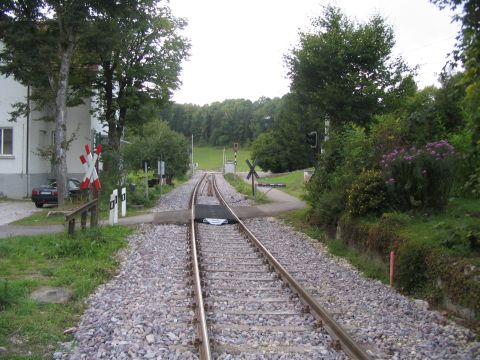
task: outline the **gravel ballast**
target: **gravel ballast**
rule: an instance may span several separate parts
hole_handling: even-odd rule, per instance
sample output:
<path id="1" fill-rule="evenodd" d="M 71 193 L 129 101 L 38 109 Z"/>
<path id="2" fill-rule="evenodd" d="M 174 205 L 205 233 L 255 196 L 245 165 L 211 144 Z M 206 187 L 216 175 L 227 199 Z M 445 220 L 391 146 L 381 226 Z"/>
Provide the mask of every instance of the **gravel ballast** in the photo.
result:
<path id="1" fill-rule="evenodd" d="M 378 281 L 366 278 L 343 259 L 330 256 L 324 246 L 305 235 L 295 231 L 290 227 L 275 219 L 251 219 L 245 222 L 272 254 L 280 259 L 281 263 L 298 278 L 302 278 L 301 282 L 350 334 L 361 344 L 372 351 L 375 357 L 381 359 L 480 359 L 480 343 L 473 341 L 474 335 L 471 331 L 449 320 L 436 311 L 427 310 L 428 304 L 424 301 L 410 299 Z"/>
<path id="2" fill-rule="evenodd" d="M 88 307 L 74 333 L 77 344 L 72 348 L 72 343 L 64 344 L 66 351 L 57 351 L 53 358 L 88 359 L 125 359 L 129 358 L 156 359 L 194 359 L 198 356 L 193 344 L 194 334 L 191 286 L 188 282 L 189 276 L 185 268 L 187 260 L 187 227 L 175 225 L 142 225 L 136 233 L 129 238 L 129 246 L 120 255 L 121 264 L 118 275 L 108 283 L 98 288 L 88 301 Z M 315 294 L 320 303 L 377 359 L 480 359 L 480 343 L 473 341 L 474 334 L 444 317 L 439 312 L 428 310 L 425 302 L 409 299 L 377 281 L 366 278 L 342 259 L 330 256 L 321 244 L 294 230 L 274 218 L 248 220 L 247 223 L 268 249 L 274 253 L 287 268 L 295 271 L 294 276 L 302 279 L 301 283 Z M 187 209 L 191 190 L 202 174 L 198 172 L 193 179 L 164 196 L 153 211 L 163 211 Z M 218 175 L 217 182 L 227 201 L 235 205 L 243 206 L 249 204 Z M 237 336 L 252 336 L 239 330 Z"/>
<path id="3" fill-rule="evenodd" d="M 194 317 L 192 308 L 191 286 L 188 282 L 190 278 L 185 266 L 187 259 L 187 226 L 167 225 L 143 225 L 137 233 L 129 238 L 129 248 L 121 256 L 122 265 L 119 273 L 113 280 L 97 289 L 95 294 L 88 301 L 89 307 L 82 317 L 75 335 L 78 344 L 70 359 L 113 359 L 144 358 L 148 359 L 167 358 L 189 359 L 196 358 L 196 350 L 193 345 L 195 330 L 192 324 Z"/>

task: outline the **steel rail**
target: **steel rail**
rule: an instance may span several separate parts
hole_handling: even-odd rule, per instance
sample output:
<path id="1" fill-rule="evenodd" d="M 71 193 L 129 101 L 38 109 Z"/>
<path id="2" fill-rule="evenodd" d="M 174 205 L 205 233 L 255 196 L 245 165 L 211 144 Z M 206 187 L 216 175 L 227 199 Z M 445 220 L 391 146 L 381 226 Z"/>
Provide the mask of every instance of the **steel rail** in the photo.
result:
<path id="1" fill-rule="evenodd" d="M 214 191 L 223 204 L 232 214 L 236 219 L 240 227 L 267 259 L 271 266 L 273 266 L 280 277 L 288 284 L 291 289 L 295 291 L 303 303 L 308 306 L 314 316 L 321 321 L 330 335 L 334 340 L 338 339 L 342 350 L 351 358 L 357 360 L 371 360 L 371 358 L 366 352 L 333 318 L 326 309 L 322 307 L 308 291 L 298 282 L 293 278 L 290 274 L 274 257 L 248 228 L 227 203 L 219 191 L 216 184 L 215 176 L 213 176 Z"/>
<path id="2" fill-rule="evenodd" d="M 204 304 L 202 292 L 199 267 L 198 254 L 196 243 L 197 240 L 195 235 L 196 231 L 195 226 L 195 203 L 199 186 L 206 177 L 206 173 L 196 185 L 192 193 L 190 204 L 191 215 L 190 224 L 191 254 L 193 264 L 192 268 L 196 306 L 197 323 L 199 339 L 199 347 L 200 359 L 205 360 L 210 360 L 211 358 L 210 340 L 209 339 Z"/>

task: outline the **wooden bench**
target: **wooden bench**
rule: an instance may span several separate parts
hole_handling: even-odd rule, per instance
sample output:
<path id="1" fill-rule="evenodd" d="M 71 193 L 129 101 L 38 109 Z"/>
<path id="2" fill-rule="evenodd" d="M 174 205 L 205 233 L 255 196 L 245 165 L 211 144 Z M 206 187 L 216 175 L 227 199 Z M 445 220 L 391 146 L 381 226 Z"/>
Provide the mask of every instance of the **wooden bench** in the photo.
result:
<path id="1" fill-rule="evenodd" d="M 68 234 L 73 236 L 75 229 L 75 218 L 79 215 L 81 215 L 81 228 L 84 229 L 86 228 L 87 216 L 89 210 L 91 215 L 90 220 L 90 227 L 97 227 L 98 223 L 97 209 L 98 199 L 95 199 L 88 202 L 77 209 L 73 211 L 66 215 L 66 220 L 68 223 Z"/>

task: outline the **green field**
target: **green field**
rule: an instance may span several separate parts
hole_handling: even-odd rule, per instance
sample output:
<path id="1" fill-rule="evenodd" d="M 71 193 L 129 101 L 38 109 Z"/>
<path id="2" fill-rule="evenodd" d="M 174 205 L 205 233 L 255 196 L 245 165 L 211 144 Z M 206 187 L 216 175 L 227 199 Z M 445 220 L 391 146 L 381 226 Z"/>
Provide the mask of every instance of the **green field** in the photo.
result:
<path id="1" fill-rule="evenodd" d="M 223 163 L 223 147 L 194 147 L 194 162 L 198 164 L 198 170 L 210 170 L 221 171 Z M 251 160 L 250 155 L 250 150 L 246 148 L 241 148 L 237 153 L 237 172 L 245 172 L 249 170 L 245 162 L 246 158 L 247 159 Z M 234 160 L 234 153 L 231 147 L 227 147 L 229 148 L 225 148 L 225 152 L 227 160 Z"/>
<path id="2" fill-rule="evenodd" d="M 281 174 L 276 177 L 274 173 L 272 176 L 265 177 L 258 180 L 259 183 L 285 183 L 287 186 L 284 188 L 278 188 L 278 189 L 298 198 L 302 199 L 305 195 L 304 170 L 299 170 L 289 173 Z"/>

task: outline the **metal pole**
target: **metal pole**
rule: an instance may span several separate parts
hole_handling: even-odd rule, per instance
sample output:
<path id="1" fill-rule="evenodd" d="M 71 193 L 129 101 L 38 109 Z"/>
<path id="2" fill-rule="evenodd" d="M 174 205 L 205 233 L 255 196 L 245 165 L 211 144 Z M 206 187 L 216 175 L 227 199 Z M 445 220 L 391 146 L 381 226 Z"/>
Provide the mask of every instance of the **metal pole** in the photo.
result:
<path id="1" fill-rule="evenodd" d="M 223 171 L 222 169 L 223 174 L 225 174 L 225 148 L 224 146 L 222 159 L 223 163 L 222 167 Z"/>
<path id="2" fill-rule="evenodd" d="M 146 161 L 145 161 L 144 165 L 145 177 L 145 187 L 146 191 L 145 189 L 146 198 L 148 201 L 148 172 L 147 174 L 148 169 L 148 165 Z"/>
<path id="3" fill-rule="evenodd" d="M 254 177 L 252 173 L 252 194 L 255 198 L 255 176 Z"/>
<path id="4" fill-rule="evenodd" d="M 193 133 L 191 136 L 191 157 L 192 173 L 192 177 L 194 173 L 194 158 L 193 141 Z"/>

